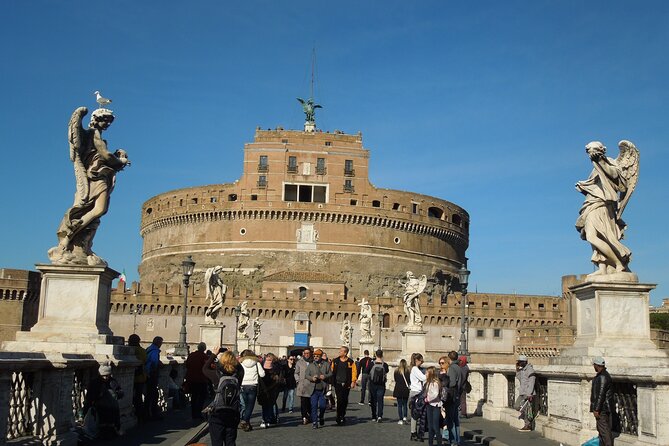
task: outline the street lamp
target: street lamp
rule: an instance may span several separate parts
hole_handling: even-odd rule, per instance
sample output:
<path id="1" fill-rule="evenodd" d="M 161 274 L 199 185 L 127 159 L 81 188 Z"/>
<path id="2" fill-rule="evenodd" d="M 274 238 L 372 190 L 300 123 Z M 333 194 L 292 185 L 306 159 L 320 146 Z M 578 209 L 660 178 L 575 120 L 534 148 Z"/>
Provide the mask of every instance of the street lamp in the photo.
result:
<path id="1" fill-rule="evenodd" d="M 241 306 L 239 303 L 233 310 L 234 312 L 236 324 L 235 322 L 235 333 L 234 354 L 238 356 L 238 326 L 239 318 L 241 314 Z"/>
<path id="2" fill-rule="evenodd" d="M 463 263 L 458 272 L 461 289 L 462 319 L 461 317 L 461 330 L 459 354 L 469 357 L 468 344 L 468 337 L 466 321 L 467 296 L 467 288 L 470 272 L 466 267 L 465 263 Z"/>
<path id="3" fill-rule="evenodd" d="M 178 343 L 175 347 L 174 354 L 177 356 L 188 356 L 187 335 L 186 325 L 188 302 L 188 289 L 190 281 L 190 277 L 192 276 L 195 264 L 191 256 L 188 256 L 182 263 L 184 291 L 184 304 L 182 314 L 182 324 Z"/>
<path id="4" fill-rule="evenodd" d="M 142 307 L 138 303 L 135 308 L 132 310 L 130 310 L 130 313 L 134 315 L 133 328 L 133 333 L 137 334 L 137 326 L 138 328 L 137 319 L 137 315 L 141 315 L 142 313 Z M 135 297 L 136 295 L 137 294 L 133 295 Z"/>
<path id="5" fill-rule="evenodd" d="M 381 349 L 381 345 L 383 321 L 384 314 L 380 307 L 377 317 L 379 322 L 379 338 L 378 347 L 379 351 Z"/>

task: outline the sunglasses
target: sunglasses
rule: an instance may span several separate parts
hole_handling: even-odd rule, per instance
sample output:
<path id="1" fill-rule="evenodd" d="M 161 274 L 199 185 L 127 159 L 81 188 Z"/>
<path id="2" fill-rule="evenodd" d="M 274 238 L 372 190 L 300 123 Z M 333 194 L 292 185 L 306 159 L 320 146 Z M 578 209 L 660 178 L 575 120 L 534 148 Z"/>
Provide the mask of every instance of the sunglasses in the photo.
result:
<path id="1" fill-rule="evenodd" d="M 442 361 L 439 362 L 440 365 L 444 365 L 446 363 Z"/>

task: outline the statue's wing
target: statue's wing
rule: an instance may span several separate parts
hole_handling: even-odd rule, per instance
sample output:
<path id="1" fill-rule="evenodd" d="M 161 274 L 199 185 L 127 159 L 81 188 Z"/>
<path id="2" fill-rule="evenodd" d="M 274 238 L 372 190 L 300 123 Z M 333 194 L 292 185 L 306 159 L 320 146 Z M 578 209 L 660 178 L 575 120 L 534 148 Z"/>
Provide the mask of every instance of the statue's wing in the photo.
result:
<path id="1" fill-rule="evenodd" d="M 204 278 L 205 283 L 207 288 L 207 297 L 209 297 L 211 293 L 212 289 L 211 279 L 213 274 L 214 268 L 208 268 L 205 273 Z"/>
<path id="2" fill-rule="evenodd" d="M 426 287 L 427 283 L 427 279 L 426 275 L 422 275 L 420 279 L 419 280 L 418 292 L 416 293 L 418 294 L 422 293 Z"/>
<path id="3" fill-rule="evenodd" d="M 88 113 L 87 107 L 79 107 L 73 113 L 70 119 L 68 127 L 68 139 L 70 151 L 70 159 L 74 165 L 76 185 L 75 205 L 83 204 L 88 198 L 89 191 L 86 170 L 82 160 L 82 153 L 85 148 L 85 131 L 82 124 L 83 117 Z"/>
<path id="4" fill-rule="evenodd" d="M 623 139 L 619 144 L 620 153 L 616 160 L 617 164 L 621 170 L 623 176 L 628 184 L 620 201 L 617 214 L 617 219 L 621 219 L 624 210 L 630 198 L 636 187 L 638 181 L 639 167 L 639 151 L 632 142 Z"/>
<path id="5" fill-rule="evenodd" d="M 303 106 L 305 103 L 305 101 L 301 98 L 297 98 L 297 99 Z"/>
<path id="6" fill-rule="evenodd" d="M 313 107 L 314 109 L 319 108 L 323 108 L 322 106 L 317 104 L 318 105 L 314 105 Z"/>

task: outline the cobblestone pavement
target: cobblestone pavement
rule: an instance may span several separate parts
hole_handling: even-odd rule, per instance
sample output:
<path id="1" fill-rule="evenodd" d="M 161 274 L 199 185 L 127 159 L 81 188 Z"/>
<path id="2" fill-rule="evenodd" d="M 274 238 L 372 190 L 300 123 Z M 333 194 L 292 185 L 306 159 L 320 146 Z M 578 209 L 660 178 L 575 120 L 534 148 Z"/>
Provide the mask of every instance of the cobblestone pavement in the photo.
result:
<path id="1" fill-rule="evenodd" d="M 352 392 L 347 414 L 347 423 L 343 426 L 336 426 L 334 410 L 327 410 L 325 417 L 325 425 L 317 430 L 312 429 L 311 424 L 302 425 L 298 406 L 292 414 L 280 414 L 280 425 L 264 429 L 259 427 L 260 422 L 259 409 L 257 405 L 252 420 L 253 430 L 249 432 L 238 431 L 237 445 L 268 446 L 303 444 L 303 442 L 314 442 L 319 446 L 366 443 L 376 445 L 395 445 L 402 444 L 413 445 L 422 444 L 410 442 L 410 427 L 406 425 L 398 425 L 397 408 L 393 406 L 394 400 L 386 397 L 383 422 L 379 424 L 371 420 L 371 412 L 368 406 L 357 405 L 359 392 Z M 473 417 L 461 421 L 461 432 L 468 432 L 469 438 L 462 439 L 462 446 L 469 446 L 488 444 L 492 446 L 559 446 L 559 443 L 545 439 L 536 432 L 522 433 L 504 423 L 485 420 L 480 417 Z M 176 444 L 185 445 L 190 436 L 186 435 Z M 200 441 L 204 444 L 212 445 L 207 435 Z M 194 434 L 198 429 L 193 429 L 189 434 Z M 427 433 L 423 444 L 427 444 Z M 485 440 L 473 436 L 484 436 Z"/>

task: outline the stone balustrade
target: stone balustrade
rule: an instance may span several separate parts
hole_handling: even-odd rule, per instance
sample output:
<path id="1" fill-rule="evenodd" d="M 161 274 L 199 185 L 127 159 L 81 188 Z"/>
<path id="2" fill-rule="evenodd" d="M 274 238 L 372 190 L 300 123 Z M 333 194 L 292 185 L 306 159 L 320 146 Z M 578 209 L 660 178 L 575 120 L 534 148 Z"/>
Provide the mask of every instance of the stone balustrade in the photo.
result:
<path id="1" fill-rule="evenodd" d="M 35 439 L 46 445 L 77 445 L 76 427 L 83 421 L 83 413 L 82 409 L 87 386 L 99 367 L 98 361 L 91 356 L 83 355 L 47 355 L 36 353 L 17 353 L 1 352 L 0 357 L 0 420 L 6 420 L 5 424 L 0 421 L 0 445 L 4 445 L 8 441 L 23 439 Z M 138 361 L 123 359 L 111 359 L 114 364 L 113 375 L 123 389 L 124 397 L 119 402 L 122 429 L 126 430 L 136 425 L 137 421 L 132 404 L 134 373 Z M 185 368 L 182 359 L 161 358 L 162 365 L 159 380 L 159 403 L 163 410 L 167 410 L 168 381 L 170 371 L 175 367 L 181 379 L 185 374 Z"/>
<path id="2" fill-rule="evenodd" d="M 594 416 L 589 412 L 591 382 L 596 374 L 591 367 L 581 366 L 550 365 L 544 366 L 534 365 L 537 376 L 535 388 L 537 394 L 534 399 L 533 408 L 536 414 L 535 429 L 545 437 L 559 441 L 566 445 L 579 445 L 597 435 Z M 669 425 L 662 423 L 663 409 L 669 407 L 669 370 L 660 371 L 656 368 L 644 368 L 642 364 L 637 368 L 609 368 L 614 384 L 614 397 L 622 432 L 616 440 L 616 445 L 669 445 Z M 487 419 L 503 421 L 517 428 L 522 427 L 522 421 L 518 419 L 518 412 L 512 408 L 519 386 L 515 379 L 515 369 L 513 365 L 470 364 L 472 392 L 467 396 L 468 407 L 476 409 L 476 413 Z"/>

